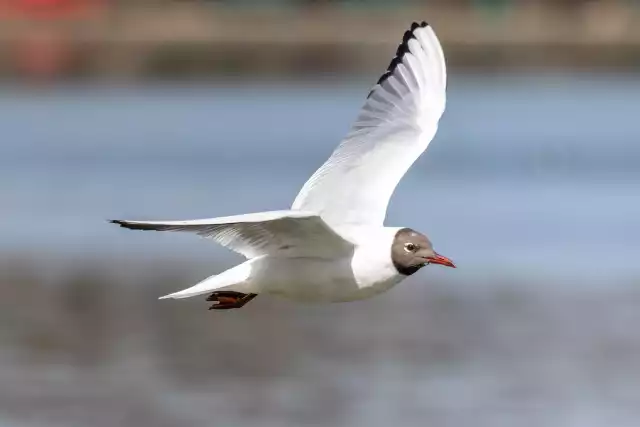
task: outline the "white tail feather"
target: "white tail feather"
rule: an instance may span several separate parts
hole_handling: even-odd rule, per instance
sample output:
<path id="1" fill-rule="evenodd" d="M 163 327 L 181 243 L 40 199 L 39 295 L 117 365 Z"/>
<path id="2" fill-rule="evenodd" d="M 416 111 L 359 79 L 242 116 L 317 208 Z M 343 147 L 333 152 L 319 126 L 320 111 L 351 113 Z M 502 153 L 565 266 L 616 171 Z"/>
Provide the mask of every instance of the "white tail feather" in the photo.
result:
<path id="1" fill-rule="evenodd" d="M 228 288 L 240 292 L 248 293 L 253 290 L 248 288 L 250 287 L 248 280 L 251 274 L 251 264 L 257 259 L 253 259 L 245 262 L 232 268 L 227 270 L 220 274 L 211 276 L 191 287 L 183 290 L 160 297 L 159 299 L 181 299 L 200 295 L 224 288 Z"/>

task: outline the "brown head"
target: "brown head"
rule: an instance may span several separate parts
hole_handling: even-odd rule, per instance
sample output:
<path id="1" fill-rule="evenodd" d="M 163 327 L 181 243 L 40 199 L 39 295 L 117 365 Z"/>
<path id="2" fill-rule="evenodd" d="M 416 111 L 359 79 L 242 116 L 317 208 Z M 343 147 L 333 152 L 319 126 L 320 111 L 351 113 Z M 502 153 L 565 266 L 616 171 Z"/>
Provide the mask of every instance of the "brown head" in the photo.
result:
<path id="1" fill-rule="evenodd" d="M 396 233 L 391 250 L 391 255 L 393 263 L 397 271 L 402 274 L 407 276 L 416 272 L 421 268 L 430 264 L 438 264 L 455 268 L 455 266 L 451 260 L 435 252 L 431 243 L 426 236 L 409 228 L 403 228 Z"/>

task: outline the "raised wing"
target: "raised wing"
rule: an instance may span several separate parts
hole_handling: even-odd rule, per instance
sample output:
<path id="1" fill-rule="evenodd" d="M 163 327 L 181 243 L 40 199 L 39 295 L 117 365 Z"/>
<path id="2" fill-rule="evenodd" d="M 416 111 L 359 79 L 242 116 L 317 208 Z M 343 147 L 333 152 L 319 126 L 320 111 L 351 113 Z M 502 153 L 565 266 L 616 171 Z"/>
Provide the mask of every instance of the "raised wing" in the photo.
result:
<path id="1" fill-rule="evenodd" d="M 439 120 L 445 109 L 446 71 L 444 56 L 439 41 L 430 26 L 424 21 L 421 25 L 414 23 L 406 33 L 386 73 L 382 75 L 371 91 L 358 117 L 347 136 L 330 157 L 305 184 L 293 203 L 292 208 L 317 212 L 331 225 L 347 224 L 383 225 L 389 200 L 402 176 L 426 148 L 436 133 Z"/>
<path id="2" fill-rule="evenodd" d="M 135 230 L 145 230 L 191 232 L 214 240 L 218 243 L 249 258 L 265 255 L 325 256 L 332 257 L 347 253 L 354 247 L 331 229 L 317 214 L 300 211 L 274 211 L 208 219 L 180 221 L 139 221 L 115 220 L 109 221 L 123 227 Z"/>

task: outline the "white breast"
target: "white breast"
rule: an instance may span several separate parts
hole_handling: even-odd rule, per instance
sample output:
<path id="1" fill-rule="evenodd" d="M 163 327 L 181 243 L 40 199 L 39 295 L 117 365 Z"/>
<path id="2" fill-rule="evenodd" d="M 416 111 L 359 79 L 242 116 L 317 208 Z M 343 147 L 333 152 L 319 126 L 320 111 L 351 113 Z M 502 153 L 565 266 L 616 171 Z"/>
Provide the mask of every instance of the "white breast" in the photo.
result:
<path id="1" fill-rule="evenodd" d="M 344 231 L 356 246 L 351 265 L 358 286 L 363 294 L 372 295 L 385 291 L 402 281 L 406 277 L 399 273 L 393 264 L 391 256 L 391 247 L 396 234 L 401 229 L 396 227 L 359 227 L 349 229 Z"/>

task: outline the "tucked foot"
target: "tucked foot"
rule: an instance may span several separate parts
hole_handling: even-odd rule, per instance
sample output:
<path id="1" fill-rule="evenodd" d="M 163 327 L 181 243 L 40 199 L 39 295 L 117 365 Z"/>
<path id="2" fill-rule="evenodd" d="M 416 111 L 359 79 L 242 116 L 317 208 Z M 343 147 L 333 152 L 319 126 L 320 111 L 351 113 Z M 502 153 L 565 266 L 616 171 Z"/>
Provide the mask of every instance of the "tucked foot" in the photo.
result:
<path id="1" fill-rule="evenodd" d="M 206 300 L 215 303 L 209 307 L 209 310 L 222 310 L 233 309 L 242 307 L 258 295 L 253 293 L 248 294 L 232 291 L 215 291 Z"/>

